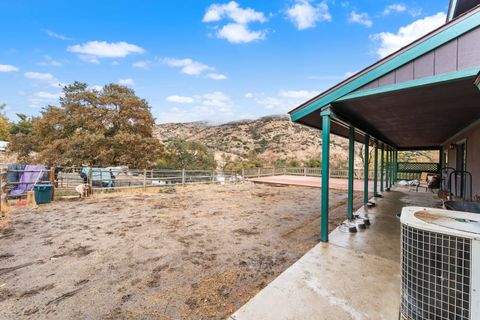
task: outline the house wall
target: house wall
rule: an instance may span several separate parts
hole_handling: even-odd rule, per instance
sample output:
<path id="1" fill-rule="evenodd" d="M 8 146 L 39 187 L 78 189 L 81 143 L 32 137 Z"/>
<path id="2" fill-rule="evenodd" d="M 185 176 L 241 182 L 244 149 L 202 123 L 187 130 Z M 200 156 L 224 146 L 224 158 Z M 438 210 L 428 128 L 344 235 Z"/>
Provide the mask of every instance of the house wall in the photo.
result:
<path id="1" fill-rule="evenodd" d="M 477 67 L 480 65 L 480 26 L 469 32 L 408 63 L 378 79 L 371 82 L 355 91 L 358 91 L 375 88 L 387 85 L 395 84 L 446 73 Z"/>
<path id="2" fill-rule="evenodd" d="M 472 174 L 472 185 L 473 195 L 480 195 L 480 121 L 477 121 L 475 125 L 470 128 L 463 133 L 451 138 L 448 142 L 443 145 L 444 150 L 448 150 L 448 166 L 454 168 L 456 167 L 456 149 L 450 149 L 450 144 L 455 144 L 462 141 L 466 139 L 467 147 L 467 151 L 466 170 Z"/>

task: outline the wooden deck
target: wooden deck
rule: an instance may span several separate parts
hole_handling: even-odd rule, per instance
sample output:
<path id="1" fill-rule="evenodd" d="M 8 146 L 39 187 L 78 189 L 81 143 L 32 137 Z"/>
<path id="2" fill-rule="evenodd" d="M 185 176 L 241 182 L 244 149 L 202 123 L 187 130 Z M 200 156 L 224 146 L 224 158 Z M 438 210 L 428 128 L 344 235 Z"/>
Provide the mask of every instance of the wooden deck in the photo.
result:
<path id="1" fill-rule="evenodd" d="M 301 186 L 321 188 L 321 177 L 300 176 L 284 175 L 277 175 L 279 176 L 274 176 L 255 178 L 247 179 L 250 181 L 257 183 L 275 184 Z M 344 190 L 348 190 L 348 179 L 330 178 L 330 188 L 333 189 Z M 364 187 L 364 180 L 354 180 L 354 191 L 363 191 Z M 373 181 L 369 181 L 369 191 L 372 192 L 373 190 Z M 378 191 L 380 191 L 380 183 L 378 183 Z"/>

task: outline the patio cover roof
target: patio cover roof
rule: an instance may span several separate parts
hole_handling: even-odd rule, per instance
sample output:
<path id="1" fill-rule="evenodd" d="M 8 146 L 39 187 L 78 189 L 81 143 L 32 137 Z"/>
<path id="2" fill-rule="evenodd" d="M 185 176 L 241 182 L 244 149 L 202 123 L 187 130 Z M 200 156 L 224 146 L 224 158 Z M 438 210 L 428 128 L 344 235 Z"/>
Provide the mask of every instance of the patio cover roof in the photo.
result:
<path id="1" fill-rule="evenodd" d="M 480 6 L 476 8 L 387 57 L 303 104 L 290 112 L 292 121 L 321 129 L 322 124 L 320 111 L 328 107 L 333 112 L 331 132 L 347 138 L 349 125 L 357 128 L 356 140 L 363 142 L 362 135 L 367 134 L 399 150 L 426 149 L 438 148 L 454 135 L 480 118 L 480 90 L 476 87 L 480 66 L 393 84 L 370 89 L 362 89 L 368 84 L 445 44 L 480 26 Z"/>

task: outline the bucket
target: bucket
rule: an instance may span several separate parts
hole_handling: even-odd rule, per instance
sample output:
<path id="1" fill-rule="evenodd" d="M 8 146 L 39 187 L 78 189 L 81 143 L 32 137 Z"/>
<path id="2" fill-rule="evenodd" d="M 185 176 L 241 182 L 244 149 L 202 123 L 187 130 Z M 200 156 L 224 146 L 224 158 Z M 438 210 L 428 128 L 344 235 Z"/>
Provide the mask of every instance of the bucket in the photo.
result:
<path id="1" fill-rule="evenodd" d="M 50 203 L 52 198 L 53 186 L 50 184 L 37 184 L 33 186 L 35 196 L 35 200 L 37 204 L 45 204 Z"/>

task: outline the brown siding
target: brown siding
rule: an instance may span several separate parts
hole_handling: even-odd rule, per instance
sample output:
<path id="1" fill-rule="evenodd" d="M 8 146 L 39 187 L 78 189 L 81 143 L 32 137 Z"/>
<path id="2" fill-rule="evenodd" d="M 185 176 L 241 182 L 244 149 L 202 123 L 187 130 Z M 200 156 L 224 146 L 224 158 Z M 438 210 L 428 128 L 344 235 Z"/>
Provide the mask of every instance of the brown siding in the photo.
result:
<path id="1" fill-rule="evenodd" d="M 480 122 L 477 125 L 465 132 L 455 137 L 446 143 L 443 147 L 448 149 L 448 166 L 455 168 L 456 166 L 456 150 L 454 149 L 452 150 L 449 148 L 450 144 L 454 144 L 463 140 L 466 139 L 467 143 L 467 162 L 466 160 L 467 169 L 472 175 L 472 183 L 473 195 L 480 195 Z"/>
<path id="2" fill-rule="evenodd" d="M 434 75 L 435 53 L 435 50 L 431 52 L 426 54 L 413 61 L 414 67 L 414 79 L 417 79 L 432 76 Z"/>
<path id="3" fill-rule="evenodd" d="M 413 80 L 454 71 L 480 66 L 480 26 L 469 32 L 418 58 L 389 73 L 357 90 L 358 91 L 375 88 L 381 86 Z"/>
<path id="4" fill-rule="evenodd" d="M 480 27 L 468 33 L 461 37 L 458 41 L 458 69 L 460 70 L 469 68 L 477 66 L 480 64 Z"/>
<path id="5" fill-rule="evenodd" d="M 438 74 L 452 72 L 457 70 L 457 53 L 458 45 L 457 40 L 454 40 L 435 50 L 435 73 Z"/>

